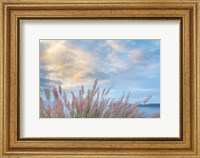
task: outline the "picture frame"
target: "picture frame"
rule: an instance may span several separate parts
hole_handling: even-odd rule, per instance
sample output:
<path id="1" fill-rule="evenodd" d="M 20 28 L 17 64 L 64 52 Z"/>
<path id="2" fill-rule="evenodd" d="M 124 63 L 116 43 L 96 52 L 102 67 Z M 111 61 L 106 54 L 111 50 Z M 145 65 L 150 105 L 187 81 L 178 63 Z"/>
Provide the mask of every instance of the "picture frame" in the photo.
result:
<path id="1" fill-rule="evenodd" d="M 199 31 L 199 11 L 200 9 L 198 0 L 184 1 L 179 0 L 173 1 L 148 1 L 144 0 L 140 1 L 134 1 L 130 0 L 124 1 L 119 0 L 115 1 L 110 0 L 106 1 L 91 0 L 81 1 L 41 1 L 36 2 L 31 0 L 17 1 L 9 1 L 5 0 L 0 2 L 1 6 L 1 36 L 0 41 L 1 53 L 0 60 L 2 64 L 0 66 L 0 121 L 1 146 L 0 153 L 1 157 L 199 157 L 200 145 L 199 128 L 200 124 L 199 111 L 199 63 L 200 56 L 199 55 L 200 44 Z M 83 19 L 90 20 L 94 19 L 101 20 L 106 20 L 110 19 L 117 20 L 166 20 L 179 19 L 181 26 L 181 33 L 180 46 L 181 60 L 180 65 L 181 69 L 180 82 L 180 124 L 180 137 L 176 138 L 164 137 L 166 138 L 107 138 L 103 137 L 95 138 L 53 138 L 20 138 L 20 120 L 24 120 L 20 114 L 20 91 L 21 87 L 20 64 L 20 48 L 21 50 L 20 22 L 27 19 L 32 20 L 60 20 L 64 19 L 79 20 Z"/>

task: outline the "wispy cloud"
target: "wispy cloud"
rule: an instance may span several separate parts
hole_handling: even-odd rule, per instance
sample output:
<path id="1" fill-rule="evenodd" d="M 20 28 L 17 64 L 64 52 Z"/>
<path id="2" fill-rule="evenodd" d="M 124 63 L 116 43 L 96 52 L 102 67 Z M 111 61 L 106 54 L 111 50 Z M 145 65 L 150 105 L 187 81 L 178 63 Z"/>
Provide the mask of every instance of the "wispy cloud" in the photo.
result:
<path id="1" fill-rule="evenodd" d="M 85 53 L 85 52 L 75 47 L 70 46 L 65 40 L 58 41 L 50 40 L 45 41 L 41 41 L 44 43 L 49 47 L 41 52 L 40 53 L 40 65 L 41 69 L 45 70 L 45 73 L 48 78 L 52 80 L 68 80 L 68 84 L 65 83 L 64 86 L 66 87 L 70 85 L 70 82 L 74 82 L 73 83 L 82 79 L 87 79 L 87 83 L 90 79 L 92 83 L 92 79 L 87 78 L 87 73 L 92 72 L 94 68 L 93 69 L 92 63 L 93 65 L 93 59 L 92 54 Z"/>
<path id="2" fill-rule="evenodd" d="M 106 40 L 107 45 L 111 47 L 114 51 L 118 52 L 122 52 L 124 49 L 124 47 L 123 46 L 119 44 L 118 40 Z"/>
<path id="3" fill-rule="evenodd" d="M 128 52 L 129 54 L 130 61 L 134 63 L 137 63 L 141 61 L 143 53 L 144 53 L 144 50 L 140 48 L 141 49 L 134 49 Z"/>

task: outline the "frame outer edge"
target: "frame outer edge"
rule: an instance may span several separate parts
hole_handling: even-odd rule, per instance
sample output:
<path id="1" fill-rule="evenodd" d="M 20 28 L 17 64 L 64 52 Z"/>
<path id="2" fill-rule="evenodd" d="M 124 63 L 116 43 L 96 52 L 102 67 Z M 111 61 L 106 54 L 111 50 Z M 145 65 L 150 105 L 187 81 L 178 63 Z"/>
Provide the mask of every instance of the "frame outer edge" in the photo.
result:
<path id="1" fill-rule="evenodd" d="M 196 26 L 197 24 L 196 29 L 197 33 L 196 34 L 196 44 L 197 60 L 197 110 L 196 108 L 197 112 L 197 154 L 200 158 L 200 19 L 199 21 L 200 17 L 200 0 L 198 0 L 197 7 Z"/>
<path id="2" fill-rule="evenodd" d="M 125 0 L 122 2 L 122 0 L 48 0 L 49 5 L 51 3 L 57 3 L 55 4 L 64 3 L 68 4 L 71 3 L 78 4 L 82 3 L 86 4 L 87 3 L 98 3 L 96 4 L 105 3 L 133 3 L 133 2 L 136 3 L 144 3 L 142 2 L 151 3 L 157 2 L 160 3 L 158 2 L 167 3 L 181 3 L 179 2 L 188 3 L 194 3 L 200 1 L 198 0 Z M 2 2 L 7 3 L 31 3 L 36 4 L 45 3 L 48 1 L 46 0 L 2 0 Z"/>
<path id="3" fill-rule="evenodd" d="M 200 57 L 199 54 L 200 53 L 199 50 L 198 46 L 199 46 L 200 41 L 198 41 L 199 39 L 199 35 L 198 37 L 199 32 L 199 28 L 198 30 L 199 24 L 199 11 L 200 7 L 199 9 L 199 4 L 200 1 L 198 0 L 199 2 L 197 2 L 195 6 L 195 10 L 194 15 L 195 13 L 194 22 L 195 20 L 194 36 L 195 40 L 194 38 L 194 44 L 196 59 L 196 70 L 195 68 L 196 72 L 195 71 L 196 75 L 196 103 L 195 101 L 196 105 L 196 117 L 195 121 L 196 119 L 195 125 L 196 123 L 196 132 L 195 130 L 196 138 L 195 145 L 196 151 L 196 155 L 200 156 L 199 153 L 200 149 L 198 148 L 200 147 L 199 144 L 200 141 L 199 140 L 200 136 L 199 138 L 199 123 L 200 125 L 199 116 L 199 80 L 200 82 L 199 77 L 199 66 L 200 68 L 199 61 L 200 61 L 199 58 Z"/>
<path id="4" fill-rule="evenodd" d="M 200 143 L 199 145 L 200 139 L 200 128 L 199 130 L 200 122 L 200 114 L 199 110 L 200 102 L 200 88 L 200 63 L 200 39 L 200 31 L 199 33 L 200 27 L 200 21 L 198 20 L 200 17 L 200 2 L 198 1 L 196 9 L 197 9 L 194 14 L 196 15 L 195 22 L 195 31 L 192 32 L 195 33 L 196 33 L 194 41 L 192 41 L 197 43 L 193 43 L 193 44 L 196 49 L 197 50 L 193 49 L 194 53 L 196 53 L 196 77 L 197 77 L 195 81 L 196 81 L 196 117 L 197 121 L 196 123 L 197 127 L 196 128 L 197 140 L 192 140 L 195 141 L 196 141 L 196 145 L 197 149 L 195 157 L 199 157 L 200 147 Z M 2 13 L 0 16 L 0 34 L 2 34 L 2 36 L 0 38 L 0 63 L 4 63 L 2 64 L 0 64 L 0 126 L 3 127 L 3 119 L 5 119 L 3 113 L 3 104 L 4 90 L 4 84 L 3 80 L 4 70 L 5 63 L 3 59 L 4 59 L 4 47 L 3 47 L 5 43 L 4 42 L 5 38 L 4 40 L 4 19 L 3 4 L 4 3 L 0 2 L 0 7 L 1 11 L 0 12 Z M 4 158 L 3 153 L 3 147 L 4 145 L 3 138 L 4 140 L 3 135 L 4 129 L 2 128 L 0 128 L 0 132 L 1 136 L 0 137 L 0 141 L 1 145 L 0 146 L 0 156 L 2 155 Z M 72 157 L 76 157 L 74 154 Z M 22 156 L 17 156 L 20 157 Z M 85 156 L 88 157 L 90 156 Z"/>
<path id="5" fill-rule="evenodd" d="M 0 33 L 2 36 L 0 38 L 0 144 L 1 142 L 0 147 L 0 155 L 3 155 L 3 127 L 2 129 L 3 125 L 3 5 L 1 1 L 0 4 L 0 11 L 1 9 L 0 14 L 1 12 L 0 17 Z"/>
<path id="6" fill-rule="evenodd" d="M 2 45 L 3 39 L 1 38 L 4 38 L 1 35 L 0 39 L 0 63 L 1 63 L 0 66 L 0 143 L 1 141 L 0 146 L 0 155 L 2 155 L 2 147 L 3 145 L 2 140 L 3 136 L 2 133 L 2 129 L 1 127 L 3 126 L 2 122 L 3 118 L 2 109 L 3 103 L 2 105 L 3 97 L 2 89 L 3 87 L 2 88 L 3 83 L 2 85 L 3 80 L 2 79 L 3 73 L 2 68 L 3 70 L 3 58 L 2 60 L 3 53 L 2 49 L 3 43 Z M 2 4 L 1 2 L 0 5 L 1 12 L 0 13 L 1 13 L 0 20 L 1 25 L 0 26 L 0 34 L 2 35 L 3 33 L 3 29 L 2 24 L 3 26 L 3 20 L 2 15 L 3 17 L 2 13 L 3 15 L 2 9 L 3 11 Z"/>
<path id="7" fill-rule="evenodd" d="M 192 142 L 193 150 L 197 156 L 198 154 L 198 113 L 197 115 L 198 109 L 198 100 L 197 96 L 198 86 L 198 65 L 197 60 L 198 62 L 197 42 L 197 33 L 198 33 L 197 29 L 197 25 L 198 21 L 197 20 L 197 16 L 198 12 L 197 11 L 198 3 L 195 4 L 191 12 L 191 35 L 190 35 L 191 40 L 191 44 L 192 62 L 193 60 L 191 68 L 193 69 L 192 74 L 192 87 L 193 91 L 192 98 L 196 98 L 192 101 L 193 108 L 191 111 L 191 113 L 194 113 L 192 120 L 192 128 L 191 126 L 192 134 Z"/>

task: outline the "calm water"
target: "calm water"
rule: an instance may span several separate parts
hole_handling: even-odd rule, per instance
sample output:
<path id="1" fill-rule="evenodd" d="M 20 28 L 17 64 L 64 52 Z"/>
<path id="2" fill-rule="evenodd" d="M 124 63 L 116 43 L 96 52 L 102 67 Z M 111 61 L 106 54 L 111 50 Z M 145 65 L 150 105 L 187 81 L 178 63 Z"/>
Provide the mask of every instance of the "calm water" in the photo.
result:
<path id="1" fill-rule="evenodd" d="M 141 111 L 145 111 L 148 115 L 149 116 L 151 116 L 155 113 L 160 112 L 160 104 L 147 104 L 145 105 L 140 106 L 137 108 Z"/>

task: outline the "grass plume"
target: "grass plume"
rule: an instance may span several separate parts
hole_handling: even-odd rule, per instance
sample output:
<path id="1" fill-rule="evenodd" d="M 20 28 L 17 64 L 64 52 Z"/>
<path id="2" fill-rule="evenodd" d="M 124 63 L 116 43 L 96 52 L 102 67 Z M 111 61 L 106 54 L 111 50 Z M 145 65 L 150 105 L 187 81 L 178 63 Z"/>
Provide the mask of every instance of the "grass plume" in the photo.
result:
<path id="1" fill-rule="evenodd" d="M 138 110 L 138 106 L 142 103 L 146 103 L 152 96 L 147 97 L 144 101 L 132 104 L 128 103 L 130 94 L 129 92 L 127 95 L 123 94 L 122 97 L 117 100 L 112 99 L 107 97 L 112 87 L 108 89 L 105 89 L 101 92 L 98 86 L 98 80 L 96 79 L 93 85 L 92 89 L 88 89 L 86 95 L 84 87 L 83 85 L 76 96 L 73 92 L 71 92 L 72 98 L 70 102 L 67 96 L 59 84 L 58 90 L 55 86 L 53 89 L 53 95 L 54 99 L 53 101 L 53 105 L 50 105 L 50 101 L 51 95 L 49 89 L 45 88 L 45 93 L 46 99 L 45 104 L 43 99 L 40 96 L 40 118 L 143 118 L 147 117 L 147 114 Z M 159 114 L 157 114 L 153 117 L 159 117 Z"/>

